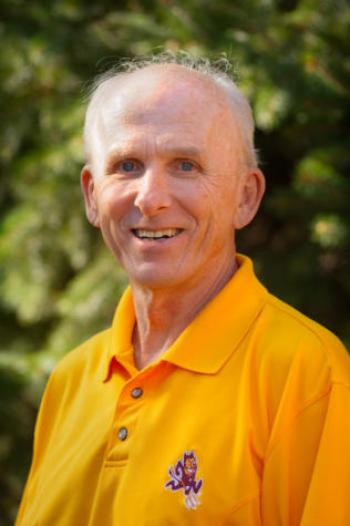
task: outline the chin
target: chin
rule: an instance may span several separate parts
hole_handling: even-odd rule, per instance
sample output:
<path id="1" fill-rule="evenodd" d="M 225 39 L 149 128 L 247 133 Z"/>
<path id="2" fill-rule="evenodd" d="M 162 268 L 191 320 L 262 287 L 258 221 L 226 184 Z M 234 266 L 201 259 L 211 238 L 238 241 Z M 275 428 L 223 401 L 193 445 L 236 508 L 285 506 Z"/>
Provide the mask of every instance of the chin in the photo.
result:
<path id="1" fill-rule="evenodd" d="M 131 285 L 132 285 L 155 290 L 156 289 L 167 289 L 175 287 L 181 283 L 181 279 L 179 275 L 174 268 L 169 269 L 162 269 L 158 267 L 152 268 L 138 269 L 133 272 L 128 272 L 128 269 L 126 269 Z"/>
<path id="2" fill-rule="evenodd" d="M 144 288 L 153 290 L 160 289 L 168 289 L 173 287 L 178 284 L 178 280 L 172 279 L 168 276 L 163 276 L 159 274 L 149 274 L 145 275 L 137 275 L 129 276 L 129 280 L 132 285 Z"/>

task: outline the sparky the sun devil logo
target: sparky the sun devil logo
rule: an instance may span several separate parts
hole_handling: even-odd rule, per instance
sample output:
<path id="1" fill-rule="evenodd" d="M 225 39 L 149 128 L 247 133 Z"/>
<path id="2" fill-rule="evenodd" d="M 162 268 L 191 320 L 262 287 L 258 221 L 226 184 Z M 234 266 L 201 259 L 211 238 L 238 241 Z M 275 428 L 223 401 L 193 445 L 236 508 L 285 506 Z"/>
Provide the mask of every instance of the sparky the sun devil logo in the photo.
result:
<path id="1" fill-rule="evenodd" d="M 174 492 L 180 490 L 184 493 L 184 502 L 187 509 L 196 509 L 199 504 L 199 493 L 203 483 L 203 479 L 196 480 L 198 465 L 197 457 L 193 451 L 187 452 L 187 450 L 184 454 L 182 459 L 178 460 L 175 466 L 171 466 L 168 471 L 170 478 L 165 484 L 165 488 Z"/>

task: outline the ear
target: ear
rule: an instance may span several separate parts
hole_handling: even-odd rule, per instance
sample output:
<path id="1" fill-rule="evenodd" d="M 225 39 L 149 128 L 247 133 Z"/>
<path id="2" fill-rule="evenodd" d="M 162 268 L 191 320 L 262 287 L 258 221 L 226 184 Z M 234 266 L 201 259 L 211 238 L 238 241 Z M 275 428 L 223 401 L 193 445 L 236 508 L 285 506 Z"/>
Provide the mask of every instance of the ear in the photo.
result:
<path id="1" fill-rule="evenodd" d="M 255 216 L 261 202 L 265 189 L 265 179 L 263 173 L 257 168 L 248 170 L 248 172 L 242 175 L 242 179 L 240 187 L 239 200 L 237 207 L 235 221 L 235 229 L 239 229 L 249 224 Z"/>
<path id="2" fill-rule="evenodd" d="M 97 202 L 96 195 L 95 184 L 91 170 L 90 165 L 86 165 L 82 168 L 81 175 L 81 186 L 83 193 L 84 198 L 86 215 L 88 220 L 93 226 L 98 227 L 100 226 L 99 221 Z"/>

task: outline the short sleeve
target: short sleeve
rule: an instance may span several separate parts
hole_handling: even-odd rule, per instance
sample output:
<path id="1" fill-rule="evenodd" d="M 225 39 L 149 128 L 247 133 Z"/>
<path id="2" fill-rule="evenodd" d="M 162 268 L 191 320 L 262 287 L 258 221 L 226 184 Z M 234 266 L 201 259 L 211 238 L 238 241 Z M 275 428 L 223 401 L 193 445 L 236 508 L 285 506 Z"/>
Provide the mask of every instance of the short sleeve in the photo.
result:
<path id="1" fill-rule="evenodd" d="M 53 372 L 48 381 L 42 397 L 34 431 L 33 452 L 32 462 L 31 466 L 20 505 L 16 521 L 15 526 L 20 526 L 28 503 L 36 488 L 38 476 L 38 468 L 46 447 L 48 446 L 50 432 L 53 425 L 53 419 L 55 412 L 54 404 L 56 399 L 54 386 L 55 382 L 55 375 Z"/>
<path id="2" fill-rule="evenodd" d="M 350 391 L 348 386 L 336 383 L 331 386 L 329 391 L 307 405 L 298 413 L 276 442 L 265 463 L 262 485 L 262 494 L 261 501 L 263 524 L 270 526 L 313 526 L 321 524 L 336 526 L 348 526 L 350 522 L 350 500 L 349 496 L 350 474 Z"/>

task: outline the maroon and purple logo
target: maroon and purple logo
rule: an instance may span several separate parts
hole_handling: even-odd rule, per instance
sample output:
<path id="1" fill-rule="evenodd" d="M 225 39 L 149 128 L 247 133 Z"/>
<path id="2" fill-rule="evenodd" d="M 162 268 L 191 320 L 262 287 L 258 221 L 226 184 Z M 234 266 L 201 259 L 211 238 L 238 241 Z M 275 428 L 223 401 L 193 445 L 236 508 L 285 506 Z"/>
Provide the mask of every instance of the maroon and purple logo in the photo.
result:
<path id="1" fill-rule="evenodd" d="M 175 466 L 170 467 L 168 471 L 170 478 L 165 484 L 165 488 L 174 491 L 183 490 L 185 505 L 187 509 L 196 509 L 199 504 L 199 493 L 203 483 L 203 479 L 196 480 L 196 478 L 198 467 L 198 461 L 194 451 L 185 452 L 182 459 L 178 460 Z"/>

